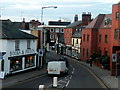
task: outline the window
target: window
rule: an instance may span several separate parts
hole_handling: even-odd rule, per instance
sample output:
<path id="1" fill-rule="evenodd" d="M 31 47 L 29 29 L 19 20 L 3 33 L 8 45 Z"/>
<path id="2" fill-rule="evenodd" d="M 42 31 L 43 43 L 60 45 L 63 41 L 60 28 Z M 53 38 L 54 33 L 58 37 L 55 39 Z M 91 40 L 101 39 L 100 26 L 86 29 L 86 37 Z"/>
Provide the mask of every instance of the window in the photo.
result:
<path id="1" fill-rule="evenodd" d="M 50 39 L 54 39 L 54 35 L 50 35 Z"/>
<path id="2" fill-rule="evenodd" d="M 83 47 L 83 57 L 85 53 L 85 49 Z"/>
<path id="3" fill-rule="evenodd" d="M 88 53 L 89 51 L 90 50 L 86 49 L 86 55 L 88 58 L 89 54 Z"/>
<path id="4" fill-rule="evenodd" d="M 59 31 L 59 28 L 56 28 L 56 33 L 60 32 Z"/>
<path id="5" fill-rule="evenodd" d="M 87 41 L 89 41 L 89 35 L 87 35 Z"/>
<path id="6" fill-rule="evenodd" d="M 74 38 L 73 40 L 73 47 L 74 45 Z"/>
<path id="7" fill-rule="evenodd" d="M 62 33 L 64 33 L 64 29 L 63 28 L 59 31 Z"/>
<path id="8" fill-rule="evenodd" d="M 99 35 L 99 42 L 101 42 L 102 35 Z"/>
<path id="9" fill-rule="evenodd" d="M 27 40 L 27 49 L 30 49 L 30 40 Z"/>
<path id="10" fill-rule="evenodd" d="M 114 34 L 114 39 L 119 39 L 119 29 L 115 29 Z"/>
<path id="11" fill-rule="evenodd" d="M 19 40 L 15 40 L 15 49 L 16 51 L 19 50 L 19 44 L 20 44 Z"/>
<path id="12" fill-rule="evenodd" d="M 14 58 L 10 59 L 10 69 L 11 73 L 13 71 L 21 70 L 22 68 L 22 58 L 21 58 L 17 57 L 19 58 Z"/>
<path id="13" fill-rule="evenodd" d="M 108 41 L 108 35 L 105 35 L 105 43 L 109 42 Z"/>
<path id="14" fill-rule="evenodd" d="M 83 41 L 85 41 L 85 33 L 83 36 Z"/>
<path id="15" fill-rule="evenodd" d="M 76 44 L 78 44 L 78 38 L 76 41 Z"/>
<path id="16" fill-rule="evenodd" d="M 105 25 L 108 25 L 110 23 L 111 19 L 109 18 L 105 18 Z"/>
<path id="17" fill-rule="evenodd" d="M 104 52 L 106 56 L 108 53 L 107 51 Z"/>
<path id="18" fill-rule="evenodd" d="M 34 56 L 26 56 L 25 59 L 25 68 L 33 67 L 35 64 L 34 60 Z"/>
<path id="19" fill-rule="evenodd" d="M 50 32 L 54 32 L 54 29 L 52 28 L 51 27 Z"/>
<path id="20" fill-rule="evenodd" d="M 119 18 L 119 12 L 116 12 L 116 20 L 120 19 Z"/>

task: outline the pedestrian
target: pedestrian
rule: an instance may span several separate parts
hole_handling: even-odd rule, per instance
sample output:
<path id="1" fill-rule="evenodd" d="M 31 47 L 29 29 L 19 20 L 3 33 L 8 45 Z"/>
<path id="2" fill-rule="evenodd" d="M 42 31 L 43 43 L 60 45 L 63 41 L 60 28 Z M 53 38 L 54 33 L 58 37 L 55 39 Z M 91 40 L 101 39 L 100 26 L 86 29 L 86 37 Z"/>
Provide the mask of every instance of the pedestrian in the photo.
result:
<path id="1" fill-rule="evenodd" d="M 92 58 L 90 56 L 90 67 L 92 67 Z"/>

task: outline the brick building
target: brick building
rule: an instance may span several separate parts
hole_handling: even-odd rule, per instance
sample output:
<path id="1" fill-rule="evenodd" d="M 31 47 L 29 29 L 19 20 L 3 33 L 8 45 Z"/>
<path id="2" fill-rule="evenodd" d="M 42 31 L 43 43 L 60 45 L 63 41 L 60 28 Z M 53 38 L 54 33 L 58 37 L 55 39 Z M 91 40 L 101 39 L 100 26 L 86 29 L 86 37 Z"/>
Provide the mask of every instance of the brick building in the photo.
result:
<path id="1" fill-rule="evenodd" d="M 113 61 L 113 57 L 112 57 L 116 52 L 120 50 L 120 23 L 119 25 L 120 21 L 120 13 L 119 15 L 120 11 L 120 3 L 116 4 L 115 3 L 112 7 L 112 14 L 99 14 L 84 30 L 83 28 L 82 34 L 82 38 L 81 59 L 85 61 L 89 60 L 91 55 L 94 53 L 97 53 L 99 56 L 106 55 L 110 56 L 110 66 L 109 66 L 111 71 L 111 75 L 115 75 L 115 70 L 116 72 L 115 67 L 116 61 Z"/>
<path id="2" fill-rule="evenodd" d="M 66 54 L 71 56 L 72 55 L 71 51 L 72 53 L 71 49 L 72 51 L 72 37 L 75 32 L 78 31 L 82 30 L 82 28 L 83 28 L 91 22 L 91 13 L 89 12 L 87 13 L 83 12 L 82 16 L 82 20 L 78 20 L 78 15 L 75 15 L 74 20 L 74 22 L 64 28 L 64 38 L 66 49 Z"/>

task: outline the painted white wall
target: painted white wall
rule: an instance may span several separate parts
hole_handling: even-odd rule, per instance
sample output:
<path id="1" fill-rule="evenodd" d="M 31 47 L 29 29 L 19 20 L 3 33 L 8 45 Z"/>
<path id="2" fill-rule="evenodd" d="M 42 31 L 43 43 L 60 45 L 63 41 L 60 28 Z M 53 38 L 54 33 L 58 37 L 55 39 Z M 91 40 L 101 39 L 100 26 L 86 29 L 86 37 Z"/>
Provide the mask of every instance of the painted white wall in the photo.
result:
<path id="1" fill-rule="evenodd" d="M 4 58 L 4 63 L 5 61 L 4 67 L 4 71 L 7 73 L 9 73 L 10 67 L 10 60 L 8 60 L 8 57 L 10 57 L 10 51 L 15 51 L 15 40 L 12 40 L 0 39 L 0 51 L 4 52 L 2 51 L 6 52 L 6 53 L 3 58 Z M 27 54 L 37 53 L 36 48 L 37 50 L 37 39 L 30 39 L 30 48 L 34 50 L 34 52 L 30 53 Z M 23 51 L 27 50 L 27 39 L 20 39 L 20 50 L 22 51 L 23 49 Z M 24 55 L 26 55 L 25 52 Z"/>

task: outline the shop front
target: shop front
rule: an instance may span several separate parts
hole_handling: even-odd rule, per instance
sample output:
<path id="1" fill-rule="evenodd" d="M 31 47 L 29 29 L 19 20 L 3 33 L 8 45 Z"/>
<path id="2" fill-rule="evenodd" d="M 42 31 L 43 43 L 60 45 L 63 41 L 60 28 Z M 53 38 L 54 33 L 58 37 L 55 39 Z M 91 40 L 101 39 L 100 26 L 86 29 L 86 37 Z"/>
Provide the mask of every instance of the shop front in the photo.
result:
<path id="1" fill-rule="evenodd" d="M 25 55 L 21 56 L 9 57 L 8 60 L 10 60 L 10 73 L 13 73 L 22 71 L 34 68 L 36 67 L 36 54 L 33 54 L 29 55 Z"/>
<path id="2" fill-rule="evenodd" d="M 35 50 L 31 49 L 26 49 L 26 50 L 12 51 L 10 51 L 10 54 L 7 61 L 9 68 L 7 68 L 8 74 L 16 73 L 19 72 L 34 68 L 36 68 L 36 58 L 37 52 L 36 54 Z"/>

